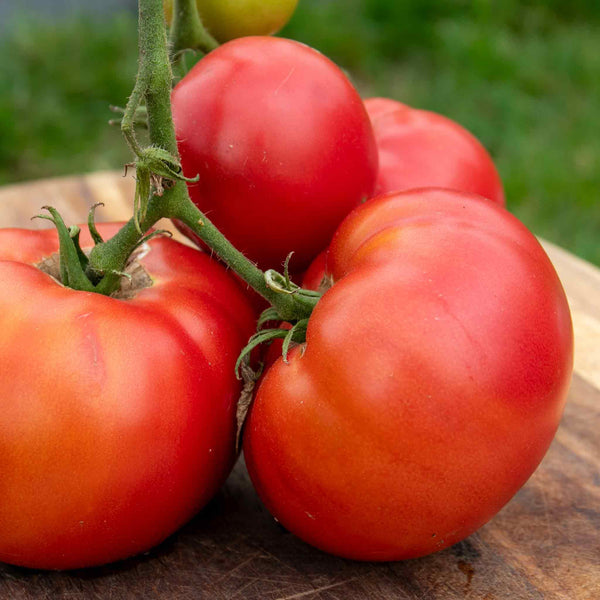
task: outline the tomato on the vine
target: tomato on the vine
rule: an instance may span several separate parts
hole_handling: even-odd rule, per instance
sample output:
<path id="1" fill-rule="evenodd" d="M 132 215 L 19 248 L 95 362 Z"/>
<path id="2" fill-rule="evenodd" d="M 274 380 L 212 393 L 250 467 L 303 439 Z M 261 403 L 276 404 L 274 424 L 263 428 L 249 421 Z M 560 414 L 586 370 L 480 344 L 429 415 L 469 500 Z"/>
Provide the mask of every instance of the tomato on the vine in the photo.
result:
<path id="1" fill-rule="evenodd" d="M 301 270 L 328 244 L 336 227 L 349 212 L 372 193 L 377 173 L 377 151 L 369 119 L 359 95 L 340 69 L 316 50 L 297 42 L 278 38 L 250 37 L 229 42 L 203 58 L 174 89 L 172 99 L 174 120 L 184 173 L 189 177 L 199 176 L 199 181 L 188 185 L 191 198 L 237 248 L 262 267 L 279 268 L 289 253 L 293 250 L 292 269 Z"/>
<path id="2" fill-rule="evenodd" d="M 337 230 L 326 256 L 327 272 L 335 281 L 316 306 L 309 320 L 306 341 L 289 352 L 289 365 L 280 358 L 269 368 L 258 390 L 245 428 L 244 453 L 251 478 L 266 507 L 290 531 L 321 549 L 349 558 L 365 560 L 397 560 L 425 555 L 460 541 L 489 520 L 522 486 L 540 462 L 555 434 L 566 398 L 572 366 L 572 328 L 567 301 L 555 271 L 537 240 L 522 224 L 499 205 L 472 194 L 446 190 L 423 189 L 385 195 L 369 201 L 351 213 Z"/>
<path id="3" fill-rule="evenodd" d="M 297 6 L 298 0 L 197 0 L 198 11 L 204 24 L 212 35 L 220 42 L 226 42 L 238 37 L 261 35 L 270 35 L 276 33 L 289 21 Z"/>
<path id="4" fill-rule="evenodd" d="M 0 560 L 22 566 L 57 569 L 84 567 L 106 563 L 144 551 L 162 541 L 190 518 L 212 497 L 229 473 L 235 458 L 235 405 L 240 390 L 233 371 L 237 357 L 253 327 L 253 314 L 238 286 L 221 265 L 200 252 L 165 238 L 154 238 L 139 251 L 133 278 L 138 291 L 124 290 L 120 299 L 66 288 L 36 266 L 59 250 L 56 231 L 0 230 L 0 347 L 2 414 L 0 418 Z M 99 226 L 101 233 L 113 235 L 115 226 Z"/>
<path id="5" fill-rule="evenodd" d="M 297 6 L 299 0 L 196 0 L 198 11 L 204 26 L 221 43 L 240 37 L 260 35 L 270 35 L 276 33 L 289 21 Z M 172 22 L 173 0 L 163 0 L 165 15 L 168 25 Z"/>
<path id="6" fill-rule="evenodd" d="M 394 100 L 382 98 L 369 98 L 364 101 L 372 123 L 379 152 L 379 172 L 376 187 L 376 194 L 422 187 L 437 187 L 469 192 L 483 196 L 501 205 L 505 204 L 503 185 L 494 163 L 485 148 L 471 133 L 454 121 L 437 113 L 412 108 Z"/>

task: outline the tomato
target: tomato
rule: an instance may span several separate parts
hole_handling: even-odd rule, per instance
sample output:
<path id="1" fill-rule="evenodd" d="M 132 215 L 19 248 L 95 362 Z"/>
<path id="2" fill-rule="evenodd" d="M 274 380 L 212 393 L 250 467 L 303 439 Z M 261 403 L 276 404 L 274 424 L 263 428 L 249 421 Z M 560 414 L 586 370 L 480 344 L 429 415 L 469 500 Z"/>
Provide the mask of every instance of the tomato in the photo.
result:
<path id="1" fill-rule="evenodd" d="M 277 32 L 288 22 L 295 10 L 298 0 L 197 0 L 197 5 L 202 21 L 210 32 L 218 41 L 223 42 L 244 36 L 263 35 L 269 35 Z"/>
<path id="2" fill-rule="evenodd" d="M 289 252 L 295 251 L 290 267 L 298 272 L 306 267 L 314 256 L 327 246 L 335 229 L 348 212 L 372 193 L 377 172 L 377 151 L 369 119 L 358 93 L 338 67 L 318 52 L 300 43 L 279 38 L 251 37 L 229 42 L 203 58 L 175 88 L 172 96 L 173 114 L 184 173 L 190 177 L 199 174 L 199 181 L 188 185 L 191 197 L 237 248 L 264 268 L 279 268 Z"/>
<path id="3" fill-rule="evenodd" d="M 209 32 L 221 43 L 240 37 L 258 35 L 271 35 L 280 30 L 290 19 L 296 8 L 298 0 L 197 0 L 196 4 L 203 23 Z M 168 25 L 172 21 L 173 0 L 162 0 Z"/>
<path id="4" fill-rule="evenodd" d="M 379 196 L 352 212 L 337 230 L 326 257 L 327 269 L 335 281 L 310 316 L 305 343 L 292 349 L 287 365 L 280 358 L 267 372 L 257 392 L 245 429 L 244 452 L 250 476 L 267 509 L 289 530 L 320 549 L 356 560 L 397 560 L 425 555 L 460 541 L 489 520 L 528 479 L 544 455 L 556 431 L 564 405 L 572 368 L 572 327 L 566 298 L 552 265 L 534 236 L 501 206 L 474 195 L 449 190 L 423 189 Z"/>
<path id="5" fill-rule="evenodd" d="M 471 133 L 455 122 L 437 113 L 412 108 L 393 100 L 381 98 L 365 99 L 365 106 L 371 119 L 379 151 L 379 173 L 376 186 L 376 194 L 422 187 L 440 187 L 469 192 L 483 196 L 501 205 L 505 204 L 502 182 L 491 157 L 483 146 Z"/>
<path id="6" fill-rule="evenodd" d="M 27 567 L 63 569 L 103 564 L 141 552 L 159 543 L 189 519 L 214 495 L 234 463 L 235 407 L 240 388 L 233 374 L 234 364 L 253 327 L 253 314 L 237 285 L 220 265 L 204 254 L 167 239 L 152 239 L 137 258 L 152 282 L 133 297 L 120 299 L 65 288 L 35 265 L 58 250 L 55 231 L 11 230 L 0 230 L 0 349 L 2 413 L 0 420 L 0 560 Z M 115 227 L 103 227 L 101 231 L 117 232 Z"/>

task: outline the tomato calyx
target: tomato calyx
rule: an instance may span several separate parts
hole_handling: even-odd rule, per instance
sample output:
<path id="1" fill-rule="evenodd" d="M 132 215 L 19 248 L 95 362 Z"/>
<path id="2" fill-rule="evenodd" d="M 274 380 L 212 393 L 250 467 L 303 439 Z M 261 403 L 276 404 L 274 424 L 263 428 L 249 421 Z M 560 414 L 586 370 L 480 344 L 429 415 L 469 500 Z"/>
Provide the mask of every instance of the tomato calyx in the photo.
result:
<path id="1" fill-rule="evenodd" d="M 271 270 L 267 270 L 264 276 L 267 287 L 277 293 L 282 295 L 286 295 L 293 300 L 290 314 L 283 314 L 279 313 L 279 319 L 269 319 L 274 320 L 296 321 L 309 317 L 322 294 L 317 291 L 302 288 L 290 280 L 286 264 L 286 271 L 283 275 L 277 271 Z"/>
<path id="2" fill-rule="evenodd" d="M 305 343 L 309 318 L 300 319 L 292 325 L 287 322 L 282 322 L 278 313 L 275 308 L 268 308 L 261 315 L 257 323 L 257 333 L 252 336 L 238 357 L 235 367 L 236 377 L 244 383 L 237 403 L 236 418 L 237 427 L 236 442 L 236 453 L 241 449 L 243 428 L 254 397 L 254 389 L 262 375 L 265 364 L 261 361 L 256 369 L 251 366 L 251 355 L 254 349 L 264 344 L 269 344 L 278 339 L 283 340 L 281 351 L 283 361 L 287 364 L 289 351 L 293 345 Z M 279 321 L 281 326 L 262 329 L 263 325 Z"/>
<path id="3" fill-rule="evenodd" d="M 306 342 L 306 332 L 309 320 L 310 319 L 306 318 L 296 322 L 288 329 L 276 328 L 262 329 L 252 336 L 238 358 L 236 365 L 236 375 L 240 381 L 244 378 L 243 368 L 248 365 L 248 359 L 253 349 L 261 345 L 270 343 L 277 339 L 283 339 L 282 350 L 282 357 L 284 362 L 288 364 L 288 357 L 289 351 L 293 344 L 300 344 Z M 262 373 L 262 365 L 258 371 L 254 372 L 255 379 Z"/>
<path id="4" fill-rule="evenodd" d="M 94 291 L 95 284 L 89 278 L 85 272 L 89 259 L 81 248 L 79 241 L 80 228 L 76 226 L 67 227 L 59 212 L 54 208 L 50 206 L 43 206 L 42 209 L 47 210 L 50 215 L 40 214 L 33 218 L 41 218 L 51 221 L 55 226 L 57 230 L 59 238 L 59 266 L 60 282 L 65 286 L 76 290 L 87 291 Z"/>
<path id="5" fill-rule="evenodd" d="M 311 314 L 322 295 L 322 292 L 303 288 L 292 282 L 289 273 L 289 263 L 293 252 L 288 255 L 285 262 L 283 274 L 273 270 L 268 270 L 263 274 L 267 287 L 275 292 L 287 296 L 293 300 L 288 312 L 272 306 L 262 312 L 257 322 L 257 331 L 250 339 L 239 355 L 235 368 L 237 378 L 246 381 L 248 373 L 243 370 L 249 368 L 250 355 L 254 349 L 263 344 L 269 344 L 277 339 L 282 339 L 282 359 L 287 363 L 287 358 L 291 345 L 305 342 L 308 323 Z M 263 368 L 261 364 L 258 370 L 251 373 L 255 381 L 260 375 Z M 265 328 L 269 323 L 278 326 Z M 282 328 L 281 323 L 287 323 L 286 327 Z"/>
<path id="6" fill-rule="evenodd" d="M 138 260 L 145 252 L 144 247 L 140 247 L 131 257 L 131 259 L 121 274 L 121 283 L 119 288 L 110 294 L 111 298 L 126 300 L 134 298 L 140 290 L 149 287 L 153 285 L 153 280 L 146 270 Z M 36 265 L 37 268 L 51 277 L 62 285 L 62 278 L 60 270 L 60 256 L 58 252 L 47 257 Z"/>
<path id="7" fill-rule="evenodd" d="M 59 212 L 52 206 L 42 206 L 50 215 L 40 214 L 33 217 L 49 220 L 55 225 L 59 239 L 59 252 L 43 260 L 37 267 L 64 286 L 76 290 L 97 293 L 123 299 L 134 297 L 139 290 L 152 285 L 152 280 L 137 259 L 144 250 L 148 241 L 156 236 L 165 235 L 171 236 L 170 232 L 162 230 L 154 230 L 141 238 L 120 268 L 110 267 L 103 271 L 91 267 L 90 256 L 93 251 L 105 243 L 95 224 L 95 209 L 103 204 L 99 203 L 91 207 L 88 217 L 88 228 L 94 244 L 93 248 L 87 252 L 82 249 L 79 238 L 82 230 L 77 226 L 67 227 Z"/>
<path id="8" fill-rule="evenodd" d="M 278 339 L 282 339 L 282 358 L 287 364 L 289 351 L 292 345 L 304 343 L 309 320 L 309 316 L 290 320 L 282 318 L 277 309 L 270 307 L 261 314 L 257 322 L 257 331 L 249 340 L 246 346 L 242 349 L 235 366 L 236 375 L 239 380 L 247 380 L 243 369 L 250 366 L 250 355 L 254 349 L 264 344 L 269 344 Z M 254 379 L 258 379 L 262 371 L 262 363 L 253 374 Z M 263 328 L 266 324 L 279 324 L 279 326 Z M 318 300 L 321 294 L 312 296 Z M 286 323 L 286 328 L 280 327 L 282 323 Z M 300 290 L 305 293 L 312 290 Z"/>

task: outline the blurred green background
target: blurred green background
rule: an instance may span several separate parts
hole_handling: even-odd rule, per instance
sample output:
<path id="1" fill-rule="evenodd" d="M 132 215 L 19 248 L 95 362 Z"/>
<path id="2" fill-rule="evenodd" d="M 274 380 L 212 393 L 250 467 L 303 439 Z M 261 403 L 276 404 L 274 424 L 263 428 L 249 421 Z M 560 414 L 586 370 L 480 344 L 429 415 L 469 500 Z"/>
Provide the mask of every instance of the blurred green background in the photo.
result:
<path id="1" fill-rule="evenodd" d="M 534 231 L 600 266 L 600 2 L 585 0 L 377 0 L 300 0 L 299 8 L 282 35 L 302 40 L 325 53 L 346 69 L 364 96 L 381 95 L 445 114 L 471 130 L 492 153 L 504 181 L 509 208 Z M 107 126 L 109 104 L 123 105 L 132 87 L 136 64 L 135 16 L 128 10 L 97 18 L 77 16 L 52 20 L 22 13 L 3 26 L 0 39 L 0 185 L 35 178 L 121 167 L 130 158 L 118 131 Z"/>

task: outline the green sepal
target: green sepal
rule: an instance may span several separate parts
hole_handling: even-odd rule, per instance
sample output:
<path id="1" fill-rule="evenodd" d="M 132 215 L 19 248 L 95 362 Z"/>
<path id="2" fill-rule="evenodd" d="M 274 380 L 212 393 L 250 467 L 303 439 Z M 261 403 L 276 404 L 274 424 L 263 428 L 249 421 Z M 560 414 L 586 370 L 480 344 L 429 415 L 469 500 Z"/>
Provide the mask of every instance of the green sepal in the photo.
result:
<path id="1" fill-rule="evenodd" d="M 264 343 L 269 343 L 277 339 L 283 339 L 282 352 L 282 356 L 285 363 L 288 363 L 288 356 L 291 343 L 304 343 L 309 319 L 307 318 L 299 321 L 292 326 L 289 330 L 280 328 L 260 330 L 250 338 L 247 344 L 241 352 L 236 362 L 235 369 L 236 377 L 241 380 L 242 378 L 240 369 L 242 365 L 247 359 L 254 348 Z"/>
<path id="2" fill-rule="evenodd" d="M 103 295 L 109 296 L 115 292 L 119 287 L 121 277 L 125 275 L 124 272 L 117 270 L 113 269 L 105 273 L 99 281 L 96 287 L 96 292 Z"/>
<path id="3" fill-rule="evenodd" d="M 279 314 L 279 312 L 273 307 L 269 307 L 262 312 L 257 322 L 257 330 L 260 330 L 265 323 L 270 322 L 281 321 L 283 320 Z"/>
<path id="4" fill-rule="evenodd" d="M 135 250 L 152 239 L 156 237 L 163 236 L 171 238 L 173 236 L 172 232 L 167 230 L 159 229 L 160 230 L 155 230 L 140 239 L 134 247 L 134 251 Z"/>
<path id="5" fill-rule="evenodd" d="M 144 220 L 150 198 L 150 192 L 151 186 L 150 184 L 151 172 L 142 162 L 138 161 L 136 164 L 136 184 L 134 198 L 134 209 L 133 216 L 136 229 L 141 236 L 143 233 L 140 223 Z"/>
<path id="6" fill-rule="evenodd" d="M 89 262 L 88 258 L 85 254 L 81 248 L 79 239 L 81 231 L 78 226 L 71 226 L 69 229 L 69 234 L 72 240 L 75 247 L 80 264 L 84 272 Z"/>
<path id="7" fill-rule="evenodd" d="M 284 262 L 284 274 L 283 274 L 286 286 L 290 287 L 292 284 L 289 273 L 289 264 L 292 257 L 295 251 L 291 251 L 287 256 Z"/>
<path id="8" fill-rule="evenodd" d="M 291 295 L 298 295 L 307 298 L 320 298 L 322 294 L 316 291 L 302 288 L 289 280 L 289 273 L 287 270 L 288 255 L 286 262 L 284 275 L 272 269 L 265 271 L 264 276 L 267 287 L 279 293 Z"/>
<path id="9" fill-rule="evenodd" d="M 105 203 L 99 202 L 92 205 L 88 213 L 88 228 L 95 245 L 105 242 L 96 227 L 95 220 L 95 212 L 97 208 L 101 206 L 103 207 Z"/>
<path id="10" fill-rule="evenodd" d="M 69 287 L 68 280 L 68 272 L 66 267 L 66 263 L 62 259 L 60 251 L 59 252 L 59 269 L 61 282 L 65 287 Z M 56 226 L 56 222 L 52 216 L 41 214 L 39 214 L 32 217 L 32 220 L 37 218 L 47 220 L 51 222 Z M 45 206 L 41 208 L 46 208 Z"/>
<path id="11" fill-rule="evenodd" d="M 285 266 L 285 272 L 283 275 L 275 270 L 269 270 L 265 271 L 264 278 L 266 286 L 277 293 L 290 296 L 293 301 L 293 306 L 289 314 L 281 314 L 282 320 L 292 321 L 297 321 L 309 317 L 322 295 L 320 292 L 315 291 L 302 288 L 289 280 L 289 274 L 287 266 L 289 256 Z"/>
<path id="12" fill-rule="evenodd" d="M 162 196 L 165 188 L 171 186 L 173 181 L 197 182 L 200 177 L 190 178 L 183 176 L 180 162 L 170 152 L 155 146 L 150 146 L 142 149 L 134 164 L 136 171 L 136 186 L 134 202 L 134 223 L 137 231 L 141 234 L 143 233 L 141 225 L 146 216 L 149 203 L 152 195 Z"/>
<path id="13" fill-rule="evenodd" d="M 302 319 L 295 324 L 287 333 L 283 341 L 282 350 L 283 361 L 287 364 L 288 362 L 288 355 L 290 346 L 292 342 L 301 343 L 305 341 L 306 332 L 309 320 L 310 319 Z"/>
<path id="14" fill-rule="evenodd" d="M 38 215 L 33 218 L 43 218 L 53 222 L 57 230 L 59 238 L 59 258 L 61 279 L 64 286 L 77 290 L 93 292 L 95 289 L 91 281 L 87 278 L 81 263 L 80 254 L 83 254 L 78 242 L 79 228 L 67 228 L 62 218 L 56 209 L 50 206 L 43 206 L 42 208 L 50 213 L 50 216 L 44 215 Z"/>
<path id="15" fill-rule="evenodd" d="M 191 183 L 199 181 L 199 174 L 192 178 L 188 178 L 183 175 L 180 161 L 165 149 L 155 146 L 148 146 L 142 150 L 141 154 L 137 160 L 137 165 L 141 162 L 154 174 L 169 180 L 177 180 Z"/>
<path id="16" fill-rule="evenodd" d="M 282 274 L 272 269 L 270 269 L 264 272 L 265 284 L 272 290 L 282 294 L 294 294 L 301 288 L 292 282 Z"/>
<path id="17" fill-rule="evenodd" d="M 236 376 L 240 381 L 242 378 L 240 368 L 244 360 L 249 356 L 253 349 L 263 343 L 270 342 L 276 339 L 284 339 L 288 333 L 288 330 L 280 329 L 269 329 L 260 331 L 252 336 L 249 340 L 247 344 L 242 350 L 236 362 L 235 369 Z"/>

